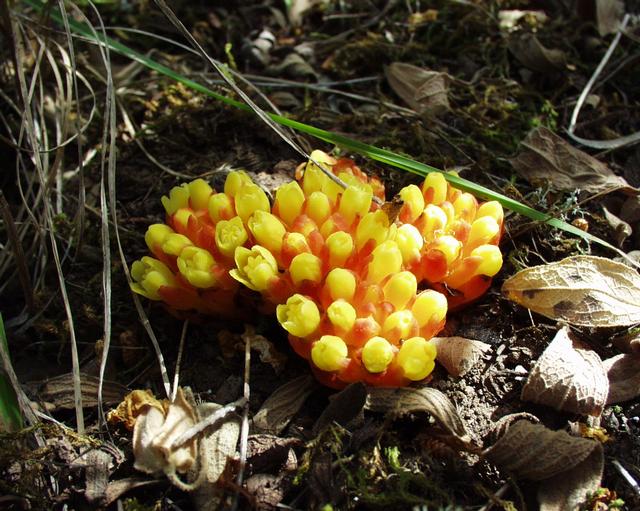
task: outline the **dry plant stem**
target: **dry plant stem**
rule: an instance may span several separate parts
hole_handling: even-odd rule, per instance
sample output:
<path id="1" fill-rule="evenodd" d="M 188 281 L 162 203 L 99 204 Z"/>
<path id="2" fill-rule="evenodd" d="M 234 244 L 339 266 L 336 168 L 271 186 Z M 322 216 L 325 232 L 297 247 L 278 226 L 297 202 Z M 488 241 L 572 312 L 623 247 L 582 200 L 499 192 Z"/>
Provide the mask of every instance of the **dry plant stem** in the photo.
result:
<path id="1" fill-rule="evenodd" d="M 636 480 L 633 477 L 626 469 L 617 459 L 612 459 L 612 463 L 614 466 L 629 485 L 630 485 L 637 495 L 640 495 L 640 486 Z"/>
<path id="2" fill-rule="evenodd" d="M 243 397 L 220 408 L 196 424 L 190 429 L 185 432 L 173 442 L 170 449 L 176 449 L 188 442 L 201 433 L 221 420 L 229 414 L 246 405 L 247 400 Z"/>
<path id="3" fill-rule="evenodd" d="M 58 248 L 55 237 L 51 209 L 51 204 L 45 201 L 44 207 L 45 221 L 48 229 L 51 246 L 59 281 L 60 288 L 69 327 L 73 376 L 74 382 L 74 400 L 78 433 L 84 434 L 84 420 L 81 391 L 79 362 L 73 317 L 66 289 L 65 279 L 62 270 Z M 19 65 L 16 70 L 24 108 L 24 122 L 31 147 L 33 160 L 36 168 L 41 187 L 45 188 L 47 182 L 41 158 L 41 144 L 36 135 L 36 128 L 31 109 L 31 97 L 27 89 L 26 80 L 23 67 Z M 11 15 L 11 30 L 15 44 L 14 49 L 18 63 L 26 62 L 24 44 L 24 40 L 20 36 L 20 28 L 17 19 Z"/>
<path id="4" fill-rule="evenodd" d="M 0 189 L 0 214 L 7 230 L 7 235 L 11 245 L 14 257 L 14 261 L 17 267 L 17 272 L 23 292 L 27 309 L 31 315 L 34 311 L 33 289 L 29 273 L 26 262 L 25 256 L 15 223 L 8 204 L 2 191 Z"/>
<path id="5" fill-rule="evenodd" d="M 636 132 L 630 135 L 620 137 L 610 140 L 592 140 L 579 137 L 574 134 L 578 117 L 583 104 L 601 73 L 615 50 L 630 20 L 630 14 L 625 14 L 616 34 L 610 45 L 593 74 L 585 86 L 577 101 L 572 114 L 567 132 L 570 137 L 577 142 L 588 147 L 599 149 L 616 149 L 640 141 L 640 132 Z"/>
<path id="6" fill-rule="evenodd" d="M 345 189 L 348 186 L 344 182 L 322 165 L 312 159 L 306 151 L 286 133 L 282 126 L 277 123 L 254 102 L 249 97 L 245 92 L 236 85 L 229 72 L 223 68 L 220 64 L 210 57 L 177 17 L 164 0 L 155 0 L 155 2 L 160 8 L 165 15 L 172 23 L 185 37 L 193 47 L 197 49 L 199 53 L 218 73 L 223 79 L 232 89 L 251 109 L 261 120 L 275 132 L 292 148 L 302 156 L 322 170 L 330 179 Z M 375 202 L 381 205 L 382 201 L 379 198 L 374 197 Z"/>
<path id="7" fill-rule="evenodd" d="M 186 337 L 186 335 L 189 323 L 188 319 L 184 321 L 180 340 L 179 347 L 174 375 L 173 386 L 171 396 L 171 402 L 175 401 L 178 389 L 179 381 L 180 368 Z"/>
<path id="8" fill-rule="evenodd" d="M 481 508 L 480 507 L 479 511 L 488 511 L 496 504 L 495 499 L 500 499 L 505 494 L 508 489 L 510 485 L 509 483 L 505 483 L 503 486 L 496 491 L 489 502 Z"/>
<path id="9" fill-rule="evenodd" d="M 250 361 L 251 345 L 250 336 L 245 336 L 245 356 L 244 383 L 243 387 L 244 393 L 243 398 L 245 401 L 243 411 L 240 436 L 239 463 L 239 468 L 236 480 L 237 490 L 234 496 L 232 507 L 232 511 L 237 510 L 239 499 L 239 492 L 242 487 L 244 477 L 244 473 L 246 465 L 248 442 L 249 424 L 248 418 L 250 393 Z"/>

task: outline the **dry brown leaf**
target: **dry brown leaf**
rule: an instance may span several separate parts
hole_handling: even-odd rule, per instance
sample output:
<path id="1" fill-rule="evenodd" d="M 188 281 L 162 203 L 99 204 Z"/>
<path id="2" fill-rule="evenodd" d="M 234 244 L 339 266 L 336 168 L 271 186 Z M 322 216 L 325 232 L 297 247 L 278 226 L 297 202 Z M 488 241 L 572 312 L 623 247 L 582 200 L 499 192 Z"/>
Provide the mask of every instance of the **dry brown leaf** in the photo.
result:
<path id="1" fill-rule="evenodd" d="M 540 511 L 565 511 L 578 509 L 585 501 L 589 493 L 593 492 L 599 488 L 601 483 L 604 465 L 604 458 L 602 445 L 597 442 L 590 455 L 580 463 L 568 470 L 541 482 L 538 492 L 538 501 L 540 505 Z"/>
<path id="2" fill-rule="evenodd" d="M 138 415 L 143 411 L 146 406 L 154 407 L 164 414 L 167 410 L 168 406 L 168 400 L 161 401 L 156 398 L 150 390 L 142 390 L 136 389 L 125 396 L 122 402 L 114 410 L 110 410 L 107 414 L 107 420 L 111 425 L 122 424 L 130 431 L 134 428 Z"/>
<path id="3" fill-rule="evenodd" d="M 344 427 L 353 422 L 359 417 L 362 417 L 362 412 L 367 400 L 367 388 L 362 382 L 356 382 L 349 385 L 339 392 L 331 396 L 329 404 L 322 413 L 315 423 L 312 430 L 314 436 L 317 436 L 323 429 L 331 424 L 336 423 Z"/>
<path id="4" fill-rule="evenodd" d="M 484 457 L 500 468 L 509 472 L 519 478 L 537 481 L 544 480 L 572 470 L 601 446 L 597 441 L 572 436 L 564 431 L 553 431 L 540 424 L 535 424 L 525 420 L 521 420 L 511 425 L 503 436 L 491 447 L 484 452 Z"/>
<path id="5" fill-rule="evenodd" d="M 465 374 L 482 358 L 483 354 L 492 349 L 490 345 L 480 341 L 468 339 L 461 337 L 435 337 L 430 341 L 436 345 L 437 351 L 437 361 L 444 366 L 448 373 L 455 377 L 459 377 Z"/>
<path id="6" fill-rule="evenodd" d="M 624 2 L 621 0 L 596 0 L 596 19 L 598 30 L 600 36 L 605 36 L 609 34 L 614 33 L 618 30 L 621 21 L 625 11 L 624 6 Z"/>
<path id="7" fill-rule="evenodd" d="M 51 412 L 60 409 L 73 409 L 75 405 L 73 379 L 72 373 L 68 373 L 45 380 L 44 382 L 31 383 L 29 387 L 34 387 L 34 391 L 38 396 L 39 400 L 52 404 L 48 409 Z M 80 382 L 83 407 L 94 407 L 98 405 L 97 397 L 99 382 L 99 378 L 84 373 L 80 373 Z M 118 383 L 105 380 L 103 382 L 103 403 L 108 404 L 114 404 L 120 402 L 127 392 L 127 388 Z"/>
<path id="8" fill-rule="evenodd" d="M 615 240 L 618 247 L 621 247 L 624 241 L 631 235 L 633 231 L 631 226 L 626 222 L 611 212 L 604 206 L 602 206 L 603 212 L 606 220 L 613 230 L 613 236 Z"/>
<path id="9" fill-rule="evenodd" d="M 604 361 L 603 364 L 609 380 L 609 391 L 607 399 L 607 404 L 613 404 L 633 399 L 640 394 L 640 355 L 636 354 L 621 354 Z"/>
<path id="10" fill-rule="evenodd" d="M 376 412 L 382 412 L 394 415 L 402 415 L 406 413 L 425 412 L 431 415 L 450 433 L 465 443 L 469 443 L 471 439 L 459 414 L 453 402 L 444 394 L 438 390 L 430 387 L 414 388 L 410 387 L 397 389 L 385 388 L 370 388 L 366 408 Z"/>
<path id="11" fill-rule="evenodd" d="M 287 425 L 292 418 L 299 410 L 315 386 L 315 380 L 310 376 L 301 376 L 283 385 L 274 391 L 272 395 L 267 398 L 260 409 L 253 418 L 253 428 L 257 431 L 264 433 L 279 434 Z"/>
<path id="12" fill-rule="evenodd" d="M 556 409 L 568 412 L 598 416 L 604 407 L 609 389 L 608 381 L 603 363 L 597 353 L 591 350 L 581 348 L 572 337 L 568 328 L 564 327 L 559 331 L 533 367 L 522 390 L 521 399 L 550 406 Z"/>
<path id="13" fill-rule="evenodd" d="M 624 264 L 603 258 L 591 256 L 574 256 L 555 263 L 528 268 L 519 272 L 504 283 L 502 290 L 507 297 L 517 303 L 549 318 L 563 321 L 575 325 L 593 327 L 609 327 L 633 325 L 640 322 L 640 277 L 635 270 Z"/>
<path id="14" fill-rule="evenodd" d="M 146 473 L 156 475 L 163 472 L 166 474 L 185 473 L 194 465 L 197 455 L 197 446 L 195 438 L 181 446 L 173 447 L 173 442 L 196 423 L 196 414 L 191 404 L 186 400 L 182 389 L 178 389 L 176 399 L 170 404 L 166 413 L 154 405 L 146 404 L 137 418 L 133 432 L 133 450 L 135 458 L 134 468 Z"/>
<path id="15" fill-rule="evenodd" d="M 399 62 L 394 62 L 386 68 L 385 74 L 391 87 L 412 109 L 421 114 L 432 115 L 438 115 L 450 109 L 447 95 L 450 78 L 448 74 L 434 71 Z"/>
<path id="16" fill-rule="evenodd" d="M 509 160 L 519 175 L 536 186 L 543 186 L 550 183 L 555 189 L 572 192 L 578 189 L 593 193 L 609 192 L 621 188 L 630 193 L 638 191 L 628 185 L 625 179 L 614 174 L 608 166 L 584 152 L 572 146 L 560 137 L 544 127 L 538 127 L 531 131 L 521 143 L 520 150 L 516 157 Z"/>
<path id="17" fill-rule="evenodd" d="M 525 33 L 510 39 L 508 47 L 511 52 L 523 65 L 532 70 L 543 73 L 556 72 L 565 68 L 566 62 L 566 55 L 562 50 L 546 48 L 533 33 Z"/>

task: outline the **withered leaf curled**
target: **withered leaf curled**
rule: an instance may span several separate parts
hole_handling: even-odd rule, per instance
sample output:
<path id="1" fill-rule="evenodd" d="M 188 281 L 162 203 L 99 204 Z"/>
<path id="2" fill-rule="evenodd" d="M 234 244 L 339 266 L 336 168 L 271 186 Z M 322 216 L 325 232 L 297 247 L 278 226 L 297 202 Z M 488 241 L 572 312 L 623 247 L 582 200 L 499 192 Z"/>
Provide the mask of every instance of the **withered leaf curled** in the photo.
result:
<path id="1" fill-rule="evenodd" d="M 255 430 L 263 433 L 278 434 L 282 431 L 293 417 L 298 411 L 313 389 L 315 385 L 314 380 L 311 376 L 301 376 L 283 385 L 274 391 L 272 395 L 267 398 L 260 409 L 253 418 L 253 426 Z"/>
<path id="2" fill-rule="evenodd" d="M 543 73 L 560 71 L 566 66 L 566 55 L 562 50 L 556 49 L 547 49 L 533 33 L 525 33 L 512 38 L 509 43 L 508 47 L 512 54 L 525 66 L 530 69 Z"/>
<path id="3" fill-rule="evenodd" d="M 603 363 L 605 369 L 609 380 L 609 391 L 607 399 L 607 404 L 613 404 L 633 399 L 640 394 L 640 355 L 636 353 L 632 354 L 621 354 L 606 360 Z"/>
<path id="4" fill-rule="evenodd" d="M 459 377 L 465 374 L 482 358 L 483 354 L 491 349 L 490 345 L 480 341 L 468 339 L 461 337 L 435 337 L 430 341 L 436 345 L 437 351 L 437 361 L 444 366 L 448 373 L 455 377 Z"/>
<path id="5" fill-rule="evenodd" d="M 588 349 L 583 349 L 571 336 L 569 330 L 566 326 L 558 331 L 555 337 L 534 366 L 522 390 L 521 399 L 550 406 L 558 410 L 597 416 L 601 413 L 607 398 L 609 385 L 604 366 L 597 353 Z"/>
<path id="6" fill-rule="evenodd" d="M 137 418 L 133 432 L 133 450 L 135 458 L 134 468 L 149 474 L 186 472 L 194 465 L 197 455 L 197 445 L 195 439 L 174 448 L 173 442 L 196 423 L 196 414 L 191 404 L 185 399 L 182 389 L 178 389 L 176 399 L 170 404 L 166 412 L 151 404 L 146 404 Z"/>
<path id="7" fill-rule="evenodd" d="M 609 327 L 633 325 L 640 322 L 640 276 L 635 270 L 624 264 L 608 259 L 592 256 L 574 256 L 554 263 L 528 268 L 519 272 L 504 283 L 502 290 L 507 297 L 517 303 L 549 318 L 563 321 L 575 325 L 593 327 Z"/>
<path id="8" fill-rule="evenodd" d="M 373 387 L 369 391 L 366 408 L 373 411 L 386 413 L 394 415 L 402 415 L 406 413 L 423 412 L 431 414 L 446 430 L 464 443 L 469 443 L 471 439 L 459 414 L 453 402 L 444 394 L 438 390 L 430 387 L 414 388 L 385 388 Z"/>
<path id="9" fill-rule="evenodd" d="M 518 174 L 528 181 L 535 185 L 545 185 L 549 182 L 556 190 L 569 191 L 582 190 L 592 193 L 598 193 L 607 192 L 622 188 L 630 192 L 634 190 L 622 177 L 616 176 L 608 166 L 584 152 L 572 146 L 560 137 L 544 127 L 538 127 L 531 131 L 521 143 L 519 152 L 515 158 L 511 159 L 511 163 Z"/>
<path id="10" fill-rule="evenodd" d="M 399 62 L 394 62 L 385 70 L 385 74 L 391 87 L 412 109 L 421 114 L 436 115 L 446 111 L 450 108 L 447 94 L 450 78 L 446 73 L 438 72 Z"/>
<path id="11" fill-rule="evenodd" d="M 537 481 L 544 480 L 573 469 L 599 448 L 602 456 L 601 444 L 593 440 L 572 436 L 564 431 L 553 431 L 541 424 L 535 424 L 525 420 L 521 420 L 512 424 L 501 438 L 492 446 L 484 452 L 484 457 L 497 466 L 519 478 Z"/>

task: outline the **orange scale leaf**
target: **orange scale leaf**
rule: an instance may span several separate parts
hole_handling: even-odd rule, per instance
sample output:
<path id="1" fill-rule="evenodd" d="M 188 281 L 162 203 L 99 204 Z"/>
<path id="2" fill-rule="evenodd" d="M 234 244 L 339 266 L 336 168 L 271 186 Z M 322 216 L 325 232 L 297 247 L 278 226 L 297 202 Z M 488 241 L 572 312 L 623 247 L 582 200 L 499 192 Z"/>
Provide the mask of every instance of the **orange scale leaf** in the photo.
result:
<path id="1" fill-rule="evenodd" d="M 164 302 L 175 309 L 180 310 L 186 310 L 199 309 L 201 304 L 200 298 L 196 290 L 185 287 L 177 287 L 163 286 L 159 288 L 158 293 Z"/>
<path id="2" fill-rule="evenodd" d="M 450 311 L 457 310 L 480 298 L 489 288 L 491 286 L 492 278 L 482 275 L 474 276 L 466 283 L 454 289 L 455 293 L 451 295 L 447 296 L 448 304 L 448 308 Z"/>
<path id="3" fill-rule="evenodd" d="M 421 278 L 430 282 L 439 282 L 447 275 L 448 267 L 444 254 L 438 250 L 430 249 L 421 258 L 420 264 L 421 270 Z"/>
<path id="4" fill-rule="evenodd" d="M 471 227 L 470 223 L 465 220 L 461 219 L 456 219 L 448 228 L 448 230 L 456 239 L 464 244 L 467 241 Z"/>
<path id="5" fill-rule="evenodd" d="M 313 343 L 303 339 L 290 335 L 289 334 L 288 339 L 291 346 L 297 355 L 307 360 L 311 360 L 311 349 Z"/>

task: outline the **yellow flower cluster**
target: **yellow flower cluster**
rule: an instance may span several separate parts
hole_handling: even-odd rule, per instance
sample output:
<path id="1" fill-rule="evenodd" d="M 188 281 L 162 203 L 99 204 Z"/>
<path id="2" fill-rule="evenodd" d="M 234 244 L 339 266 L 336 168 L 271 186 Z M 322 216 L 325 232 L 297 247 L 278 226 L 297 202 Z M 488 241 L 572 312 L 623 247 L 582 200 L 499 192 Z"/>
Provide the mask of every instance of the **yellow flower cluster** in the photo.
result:
<path id="1" fill-rule="evenodd" d="M 233 307 L 233 298 L 221 299 L 221 294 L 233 292 L 237 282 L 258 293 L 275 306 L 278 319 L 296 352 L 308 360 L 316 376 L 327 385 L 338 387 L 357 380 L 374 385 L 399 386 L 428 377 L 434 367 L 436 349 L 429 340 L 443 328 L 448 307 L 460 305 L 483 294 L 503 262 L 498 246 L 503 220 L 502 207 L 493 201 L 479 205 L 475 198 L 448 185 L 441 173 L 428 174 L 421 188 L 411 184 L 399 193 L 403 203 L 397 218 L 391 218 L 373 199 L 385 196 L 381 182 L 367 177 L 350 159 L 335 159 L 320 151 L 313 151 L 311 160 L 296 170 L 296 180 L 278 187 L 272 208 L 265 192 L 242 171 L 229 173 L 222 193 L 217 193 L 201 179 L 175 188 L 162 201 L 167 213 L 167 224 L 151 225 L 145 239 L 155 258 L 146 257 L 132 265 L 133 290 L 153 300 L 161 300 L 176 309 L 191 309 L 214 314 Z M 315 164 L 323 165 L 347 185 L 345 189 L 332 180 Z"/>

